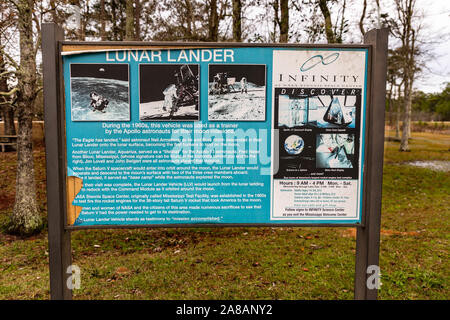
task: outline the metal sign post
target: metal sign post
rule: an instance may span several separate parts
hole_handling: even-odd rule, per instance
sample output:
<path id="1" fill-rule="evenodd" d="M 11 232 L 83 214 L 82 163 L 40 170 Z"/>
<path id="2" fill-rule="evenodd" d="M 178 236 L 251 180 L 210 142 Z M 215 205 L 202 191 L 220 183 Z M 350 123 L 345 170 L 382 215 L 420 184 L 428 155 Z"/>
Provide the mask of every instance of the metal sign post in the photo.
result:
<path id="1" fill-rule="evenodd" d="M 65 42 L 62 28 L 51 22 L 42 26 L 48 214 L 51 299 L 71 299 L 71 253 L 70 232 L 83 229 L 149 227 L 268 227 L 357 227 L 355 283 L 355 299 L 376 299 L 377 289 L 366 285 L 369 266 L 378 266 L 383 154 L 385 89 L 388 29 L 372 30 L 366 34 L 364 45 L 308 45 L 286 44 L 105 42 Z M 244 162 L 211 162 L 211 157 L 232 146 L 232 161 L 244 150 Z M 203 135 L 218 133 L 204 149 Z M 243 108 L 250 112 L 232 114 L 234 100 L 239 102 L 239 112 Z M 238 139 L 244 139 L 243 150 L 238 150 Z M 198 176 L 209 182 L 195 184 Z M 191 133 L 201 151 L 191 142 Z M 259 162 L 249 162 L 256 153 Z M 223 146 L 220 142 L 231 137 Z M 250 140 L 260 142 L 251 146 Z"/>
<path id="2" fill-rule="evenodd" d="M 355 299 L 364 299 L 373 300 L 377 298 L 377 288 L 370 289 L 367 285 L 368 275 L 368 266 L 375 266 L 379 268 L 379 256 L 381 213 L 382 179 L 384 147 L 384 128 L 387 64 L 388 34 L 388 29 L 380 29 L 372 30 L 365 34 L 364 42 L 372 45 L 371 86 L 369 109 L 369 124 L 367 129 L 367 133 L 368 140 L 366 153 L 367 157 L 366 176 L 365 212 L 363 226 L 357 228 L 356 260 L 355 273 Z"/>
<path id="3" fill-rule="evenodd" d="M 70 231 L 65 228 L 66 224 L 66 178 L 65 153 L 65 143 L 64 138 L 65 134 L 62 81 L 62 77 L 60 49 L 60 41 L 64 41 L 64 32 L 62 28 L 52 23 L 43 23 L 42 29 L 43 72 L 44 90 L 45 126 L 46 160 L 47 188 L 48 227 L 50 282 L 51 299 L 71 299 L 72 291 L 68 288 L 67 283 L 69 276 L 67 269 L 71 264 L 71 248 Z"/>

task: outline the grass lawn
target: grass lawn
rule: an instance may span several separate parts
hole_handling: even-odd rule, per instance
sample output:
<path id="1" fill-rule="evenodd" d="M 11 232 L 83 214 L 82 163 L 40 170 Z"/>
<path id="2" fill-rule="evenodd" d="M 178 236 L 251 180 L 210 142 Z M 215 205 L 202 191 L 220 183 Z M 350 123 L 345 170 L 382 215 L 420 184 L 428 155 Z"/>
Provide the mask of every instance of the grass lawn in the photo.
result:
<path id="1" fill-rule="evenodd" d="M 181 229 L 140 229 L 75 231 L 72 235 L 73 262 L 81 268 L 81 289 L 74 290 L 74 299 L 353 299 L 353 285 L 355 245 L 355 230 L 351 228 L 185 228 Z M 384 171 L 380 265 L 382 274 L 382 284 L 379 299 L 449 299 L 449 271 L 450 173 L 411 166 L 405 162 L 420 160 L 450 161 L 450 136 L 441 134 L 421 132 L 412 134 L 411 152 L 398 152 L 398 142 L 386 142 Z M 23 239 L 0 232 L 0 299 L 49 299 L 49 285 L 47 234 L 45 230 L 41 235 Z M 15 153 L 1 153 L 0 160 L 0 224 L 4 226 L 14 201 Z M 35 151 L 37 184 L 41 209 L 45 214 L 45 163 L 44 150 L 41 144 Z"/>

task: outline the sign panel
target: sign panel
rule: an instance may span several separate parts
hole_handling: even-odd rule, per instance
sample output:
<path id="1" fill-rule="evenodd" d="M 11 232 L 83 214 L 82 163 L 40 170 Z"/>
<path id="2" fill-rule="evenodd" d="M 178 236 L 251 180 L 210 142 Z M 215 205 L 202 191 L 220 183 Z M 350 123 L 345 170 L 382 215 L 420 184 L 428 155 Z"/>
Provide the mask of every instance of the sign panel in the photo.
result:
<path id="1" fill-rule="evenodd" d="M 289 220 L 345 221 L 359 219 L 361 213 L 363 146 L 364 140 L 365 106 L 367 62 L 367 51 L 332 50 L 275 50 L 273 62 L 274 110 L 274 128 L 279 129 L 278 168 L 273 177 L 273 196 L 272 219 Z"/>
<path id="2" fill-rule="evenodd" d="M 368 47 L 345 48 L 249 47 L 176 48 L 172 46 L 100 51 L 68 52 L 63 49 L 68 187 L 68 224 L 74 226 L 125 225 L 222 224 L 246 224 L 359 223 L 361 219 L 365 109 L 366 104 Z"/>

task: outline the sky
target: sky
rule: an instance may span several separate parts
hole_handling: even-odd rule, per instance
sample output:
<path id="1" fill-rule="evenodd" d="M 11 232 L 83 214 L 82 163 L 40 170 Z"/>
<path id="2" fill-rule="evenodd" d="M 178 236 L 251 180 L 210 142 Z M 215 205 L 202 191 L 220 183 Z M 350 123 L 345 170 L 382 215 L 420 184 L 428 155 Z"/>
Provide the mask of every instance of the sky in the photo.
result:
<path id="1" fill-rule="evenodd" d="M 414 89 L 429 93 L 441 92 L 445 87 L 445 82 L 450 82 L 450 0 L 416 0 L 416 11 L 418 15 L 422 17 L 422 28 L 418 35 L 421 40 L 420 46 L 428 52 L 420 59 L 424 66 L 423 71 L 418 75 L 414 85 Z M 358 25 L 362 10 L 362 0 L 347 0 L 352 5 L 347 16 L 351 22 L 352 41 L 361 42 L 361 36 Z M 393 0 L 380 0 L 381 14 L 386 13 L 392 18 L 396 17 Z M 368 5 L 375 9 L 375 0 L 367 0 Z M 395 44 L 395 40 L 391 35 L 389 41 L 390 47 Z"/>
<path id="2" fill-rule="evenodd" d="M 418 5 L 424 12 L 424 32 L 431 43 L 427 45 L 431 51 L 431 56 L 424 59 L 426 68 L 416 82 L 415 88 L 425 92 L 438 92 L 443 90 L 445 86 L 443 82 L 450 82 L 450 1 L 446 0 L 418 0 Z"/>

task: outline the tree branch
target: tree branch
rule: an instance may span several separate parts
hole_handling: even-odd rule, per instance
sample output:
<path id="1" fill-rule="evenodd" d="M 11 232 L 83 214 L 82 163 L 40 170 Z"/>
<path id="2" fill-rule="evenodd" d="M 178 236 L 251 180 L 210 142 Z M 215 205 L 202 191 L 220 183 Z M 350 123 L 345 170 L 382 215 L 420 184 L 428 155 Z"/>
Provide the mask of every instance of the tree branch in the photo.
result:
<path id="1" fill-rule="evenodd" d="M 0 54 L 1 54 L 9 60 L 9 63 L 13 65 L 16 70 L 19 70 L 19 66 L 13 58 L 2 48 L 0 48 Z"/>
<path id="2" fill-rule="evenodd" d="M 19 91 L 20 90 L 16 87 L 17 88 L 14 88 L 8 92 L 1 92 L 0 90 L 0 96 L 12 96 L 14 93 Z"/>
<path id="3" fill-rule="evenodd" d="M 9 70 L 11 71 L 7 71 L 0 73 L 0 78 L 2 78 L 7 75 L 10 74 L 14 74 L 17 72 L 15 71 Z"/>
<path id="4" fill-rule="evenodd" d="M 364 38 L 365 32 L 365 31 L 363 23 L 365 18 L 367 5 L 367 0 L 364 0 L 363 5 L 363 9 L 359 23 L 359 27 L 362 35 Z"/>
<path id="5" fill-rule="evenodd" d="M 35 98 L 39 93 L 39 92 L 43 90 L 43 86 L 40 86 L 34 93 Z"/>

